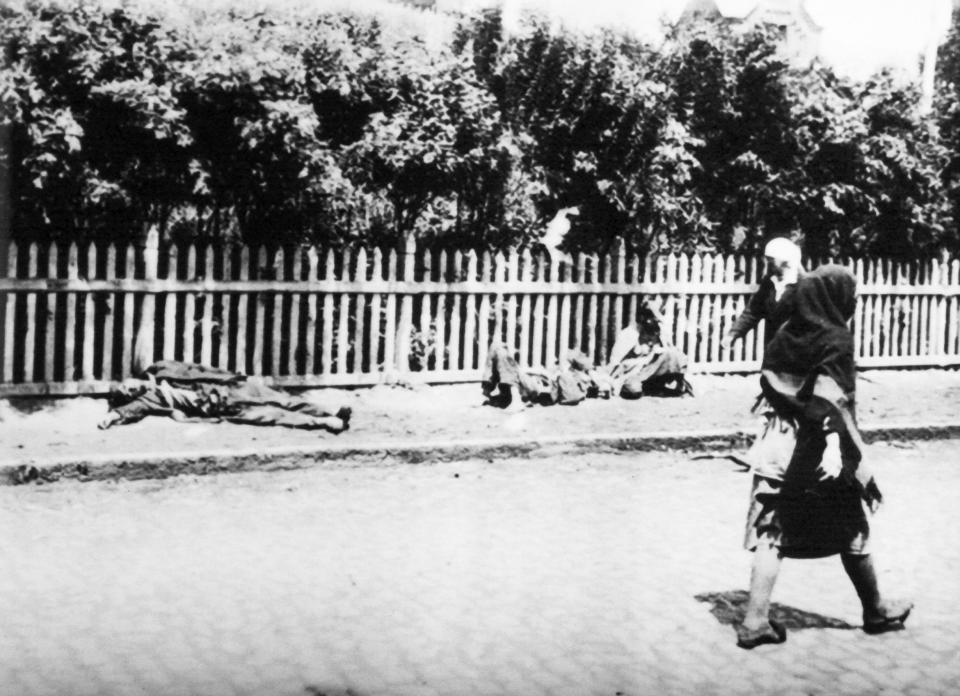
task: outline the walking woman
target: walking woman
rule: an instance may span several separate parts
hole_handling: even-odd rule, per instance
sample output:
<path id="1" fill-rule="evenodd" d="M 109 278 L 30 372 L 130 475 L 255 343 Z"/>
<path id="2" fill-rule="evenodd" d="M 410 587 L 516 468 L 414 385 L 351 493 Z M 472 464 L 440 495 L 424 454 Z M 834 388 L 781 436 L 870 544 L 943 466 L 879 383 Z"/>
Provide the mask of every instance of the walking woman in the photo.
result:
<path id="1" fill-rule="evenodd" d="M 871 634 L 901 629 L 913 606 L 908 602 L 888 602 L 881 596 L 869 547 L 869 517 L 882 500 L 880 491 L 864 457 L 864 448 L 855 420 L 855 367 L 852 335 L 847 326 L 855 307 L 856 279 L 842 266 L 827 264 L 799 279 L 787 301 L 789 316 L 767 345 L 762 366 L 761 387 L 774 413 L 750 454 L 754 474 L 745 545 L 754 553 L 748 604 L 743 621 L 737 628 L 738 645 L 746 649 L 787 640 L 785 627 L 769 618 L 770 599 L 783 557 L 814 558 L 838 554 L 863 606 L 863 630 Z"/>

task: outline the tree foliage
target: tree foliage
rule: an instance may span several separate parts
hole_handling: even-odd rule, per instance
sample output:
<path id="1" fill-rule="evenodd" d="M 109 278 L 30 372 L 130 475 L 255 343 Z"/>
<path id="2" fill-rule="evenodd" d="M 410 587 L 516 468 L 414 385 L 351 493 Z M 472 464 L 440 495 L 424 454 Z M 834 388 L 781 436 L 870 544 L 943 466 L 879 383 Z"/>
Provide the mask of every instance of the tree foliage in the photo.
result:
<path id="1" fill-rule="evenodd" d="M 776 35 L 762 30 L 743 32 L 710 23 L 674 29 L 657 48 L 609 29 L 585 33 L 558 30 L 536 16 L 526 18 L 518 32 L 505 33 L 496 10 L 462 17 L 443 46 L 427 43 L 410 30 L 399 36 L 370 14 L 286 9 L 259 12 L 213 11 L 194 17 L 157 17 L 130 4 L 113 10 L 82 2 L 1 9 L 0 126 L 8 136 L 0 161 L 11 186 L 13 236 L 25 239 L 130 239 L 155 223 L 169 236 L 273 244 L 306 241 L 392 243 L 411 233 L 450 247 L 506 245 L 537 240 L 558 208 L 579 206 L 581 214 L 567 239 L 571 250 L 604 250 L 622 241 L 634 250 L 755 251 L 774 233 L 796 236 L 813 256 L 873 253 L 905 259 L 958 247 L 954 210 L 960 202 L 960 100 L 956 30 L 942 52 L 936 122 L 917 113 L 914 89 L 882 73 L 866 83 L 847 81 L 820 64 L 799 70 L 782 54 Z"/>

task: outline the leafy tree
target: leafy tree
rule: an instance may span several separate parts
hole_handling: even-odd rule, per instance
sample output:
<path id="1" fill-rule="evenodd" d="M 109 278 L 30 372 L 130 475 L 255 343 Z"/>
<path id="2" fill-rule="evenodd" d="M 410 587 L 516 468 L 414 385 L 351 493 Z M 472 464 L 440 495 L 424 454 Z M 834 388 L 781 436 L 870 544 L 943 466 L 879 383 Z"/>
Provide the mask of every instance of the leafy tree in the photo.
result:
<path id="1" fill-rule="evenodd" d="M 462 17 L 442 48 L 419 40 L 414 30 L 383 24 L 391 18 L 302 8 L 249 12 L 195 9 L 158 17 L 130 5 L 110 10 L 78 0 L 72 4 L 36 4 L 0 9 L 3 68 L 0 72 L 0 181 L 10 182 L 9 225 L 18 239 L 130 239 L 154 223 L 172 238 L 241 239 L 250 243 L 333 242 L 395 242 L 409 233 L 445 246 L 506 245 L 536 241 L 557 209 L 576 204 L 582 212 L 567 240 L 571 250 L 603 251 L 622 240 L 636 251 L 756 251 L 771 234 L 794 234 L 812 256 L 870 253 L 907 258 L 958 248 L 954 211 L 960 201 L 960 99 L 956 26 L 940 56 L 936 127 L 916 111 L 914 90 L 882 74 L 864 84 L 840 78 L 821 65 L 799 70 L 782 55 L 777 35 L 761 28 L 744 32 L 709 23 L 674 28 L 657 48 L 610 30 L 581 33 L 557 30 L 540 17 L 526 16 L 518 32 L 505 35 L 497 10 Z"/>

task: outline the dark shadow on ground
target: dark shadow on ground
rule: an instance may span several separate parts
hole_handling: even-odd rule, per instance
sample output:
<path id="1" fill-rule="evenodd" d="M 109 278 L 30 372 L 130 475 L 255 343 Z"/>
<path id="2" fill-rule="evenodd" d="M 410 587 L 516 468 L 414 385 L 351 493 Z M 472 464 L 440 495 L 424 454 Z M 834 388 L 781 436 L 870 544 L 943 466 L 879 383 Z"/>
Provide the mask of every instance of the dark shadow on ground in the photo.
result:
<path id="1" fill-rule="evenodd" d="M 843 620 L 772 602 L 770 609 L 770 618 L 782 623 L 787 629 L 828 628 L 848 630 L 860 628 Z M 696 600 L 713 605 L 710 611 L 722 625 L 733 625 L 742 621 L 748 596 L 745 590 L 732 590 L 723 592 L 709 592 L 695 595 Z"/>
<path id="2" fill-rule="evenodd" d="M 304 691 L 305 696 L 362 696 L 361 694 L 348 687 L 344 689 L 339 687 L 328 687 L 312 685 L 307 685 Z"/>
<path id="3" fill-rule="evenodd" d="M 733 463 L 739 467 L 736 471 L 742 472 L 749 471 L 751 467 L 750 463 L 745 460 L 743 456 L 733 453 L 718 454 L 704 453 L 691 457 L 692 460 L 706 460 L 710 459 L 719 460 L 727 460 Z"/>

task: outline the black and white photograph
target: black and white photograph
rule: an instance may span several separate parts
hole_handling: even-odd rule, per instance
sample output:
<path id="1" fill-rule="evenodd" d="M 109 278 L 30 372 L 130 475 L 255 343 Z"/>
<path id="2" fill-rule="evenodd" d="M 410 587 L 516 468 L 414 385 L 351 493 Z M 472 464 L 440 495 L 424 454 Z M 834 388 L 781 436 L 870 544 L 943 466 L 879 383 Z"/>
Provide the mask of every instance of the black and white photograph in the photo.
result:
<path id="1" fill-rule="evenodd" d="M 0 0 L 0 696 L 952 696 L 960 692 L 960 80 L 960 0 Z"/>

